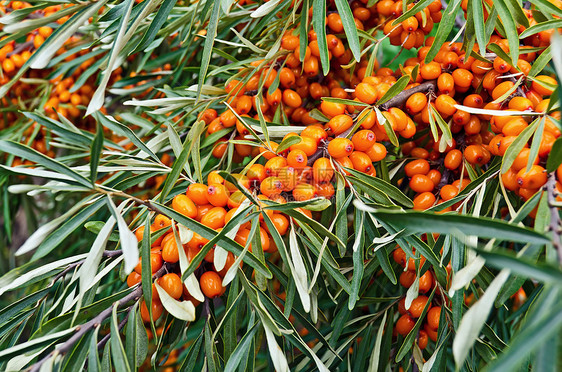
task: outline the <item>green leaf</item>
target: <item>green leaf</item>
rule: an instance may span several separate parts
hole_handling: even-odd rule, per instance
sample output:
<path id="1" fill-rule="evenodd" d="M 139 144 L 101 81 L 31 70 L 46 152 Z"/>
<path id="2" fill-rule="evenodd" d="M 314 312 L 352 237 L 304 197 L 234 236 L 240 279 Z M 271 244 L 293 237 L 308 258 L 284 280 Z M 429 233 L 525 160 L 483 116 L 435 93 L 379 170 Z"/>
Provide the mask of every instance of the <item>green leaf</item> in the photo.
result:
<path id="1" fill-rule="evenodd" d="M 395 146 L 398 147 L 399 145 L 398 139 L 390 123 L 389 122 L 379 109 L 378 107 L 375 107 L 375 110 L 377 117 L 378 122 L 383 124 L 386 133 L 389 138 L 390 142 Z"/>
<path id="2" fill-rule="evenodd" d="M 90 178 L 93 184 L 95 184 L 97 177 L 97 170 L 99 163 L 100 158 L 103 147 L 103 143 L 104 139 L 102 126 L 98 123 L 97 125 L 96 135 L 93 142 L 92 141 L 90 156 Z"/>
<path id="3" fill-rule="evenodd" d="M 198 78 L 197 99 L 199 100 L 201 93 L 202 86 L 203 86 L 208 69 L 211 57 L 213 45 L 217 34 L 217 28 L 219 19 L 220 11 L 220 3 L 217 1 L 212 1 L 208 0 L 207 4 L 212 4 L 212 10 L 208 25 L 206 28 L 207 31 L 201 61 L 201 65 Z"/>
<path id="4" fill-rule="evenodd" d="M 488 366 L 488 370 L 493 371 L 512 371 L 517 369 L 527 356 L 548 341 L 552 336 L 559 335 L 562 325 L 562 302 L 558 301 L 556 305 L 548 310 L 551 310 L 535 322 L 530 326 L 525 327 L 517 336 L 512 339 L 509 347 L 501 354 Z"/>
<path id="5" fill-rule="evenodd" d="M 516 0 L 507 0 L 507 2 L 506 3 L 510 11 L 513 16 L 514 20 L 516 20 L 518 24 L 528 28 L 529 26 L 529 21 L 521 6 L 521 4 Z"/>
<path id="6" fill-rule="evenodd" d="M 408 208 L 412 208 L 413 204 L 412 200 L 405 195 L 402 191 L 395 186 L 390 183 L 383 180 L 358 171 L 350 168 L 345 168 L 348 172 L 356 177 L 369 184 L 374 186 L 378 189 L 382 191 L 390 198 L 400 204 Z"/>
<path id="7" fill-rule="evenodd" d="M 136 353 L 137 349 L 136 347 L 137 339 L 136 340 L 137 332 L 137 327 L 138 323 L 136 319 L 137 315 L 137 309 L 139 302 L 136 302 L 133 306 L 129 313 L 126 326 L 125 327 L 125 349 L 127 360 L 129 365 L 136 367 L 137 363 L 137 357 Z"/>
<path id="8" fill-rule="evenodd" d="M 26 159 L 43 166 L 48 169 L 57 172 L 73 179 L 78 183 L 88 188 L 91 188 L 91 182 L 86 178 L 80 174 L 74 171 L 65 165 L 29 147 L 17 142 L 2 140 L 0 140 L 0 150 L 7 153 Z"/>
<path id="9" fill-rule="evenodd" d="M 502 160 L 501 173 L 503 174 L 507 172 L 521 151 L 525 146 L 530 138 L 535 132 L 540 120 L 545 121 L 544 116 L 536 119 L 520 133 L 507 149 L 504 155 Z"/>
<path id="10" fill-rule="evenodd" d="M 497 11 L 501 21 L 507 37 L 510 51 L 511 61 L 517 61 L 519 57 L 519 36 L 517 32 L 517 25 L 515 22 L 514 16 L 511 12 L 505 0 L 494 0 L 494 7 Z"/>
<path id="11" fill-rule="evenodd" d="M 209 372 L 217 372 L 217 364 L 215 358 L 215 348 L 214 343 L 212 337 L 212 333 L 210 328 L 209 321 L 206 321 L 204 326 L 205 344 L 205 354 L 207 363 L 207 367 Z"/>
<path id="12" fill-rule="evenodd" d="M 189 372 L 193 371 L 196 366 L 196 362 L 200 354 L 201 346 L 203 342 L 203 331 L 193 343 L 189 348 L 184 360 L 179 368 L 179 372 Z"/>
<path id="13" fill-rule="evenodd" d="M 410 233 L 422 233 L 433 232 L 443 234 L 451 234 L 463 236 L 475 236 L 492 239 L 512 241 L 535 244 L 546 244 L 550 241 L 546 236 L 526 227 L 522 227 L 500 220 L 484 217 L 475 217 L 466 215 L 444 214 L 432 214 L 424 212 L 411 211 L 403 212 L 395 212 L 378 210 L 372 213 L 378 218 L 387 222 L 400 229 L 403 228 Z"/>
<path id="14" fill-rule="evenodd" d="M 397 25 L 399 24 L 408 18 L 413 16 L 417 13 L 421 11 L 423 14 L 423 9 L 427 7 L 432 1 L 433 0 L 423 0 L 418 2 L 412 7 L 405 12 L 399 17 L 393 21 L 393 25 Z"/>
<path id="15" fill-rule="evenodd" d="M 359 106 L 364 107 L 369 107 L 372 105 L 358 101 L 347 99 L 331 97 L 321 97 L 322 101 L 347 105 Z M 321 113 L 320 111 L 321 115 L 325 115 Z"/>
<path id="16" fill-rule="evenodd" d="M 160 196 L 160 201 L 164 202 L 177 181 L 188 160 L 191 148 L 190 146 L 190 142 L 186 140 L 180 154 L 176 159 L 173 164 L 171 172 L 167 176 L 163 187 Z"/>
<path id="17" fill-rule="evenodd" d="M 115 367 L 117 371 L 131 371 L 120 336 L 120 331 L 118 326 L 117 315 L 117 304 L 115 304 L 112 311 L 111 326 L 111 334 L 110 338 L 112 359 Z"/>
<path id="18" fill-rule="evenodd" d="M 93 372 L 99 372 L 101 368 L 98 355 L 98 351 L 97 338 L 98 332 L 100 327 L 95 327 L 93 331 L 91 336 L 89 345 L 88 362 L 88 371 Z"/>
<path id="19" fill-rule="evenodd" d="M 409 83 L 410 79 L 410 75 L 407 75 L 403 76 L 394 83 L 376 103 L 377 107 L 387 102 L 392 98 L 396 96 L 398 93 L 402 92 Z"/>
<path id="20" fill-rule="evenodd" d="M 105 225 L 105 223 L 101 221 L 89 221 L 84 224 L 85 228 L 93 233 L 97 235 L 102 229 Z M 119 236 L 117 232 L 112 232 L 108 240 L 111 241 L 115 242 L 119 241 Z"/>
<path id="21" fill-rule="evenodd" d="M 330 63 L 328 54 L 328 50 L 326 34 L 326 2 L 323 0 L 313 0 L 313 7 L 312 24 L 317 35 L 317 40 L 320 53 L 320 58 L 323 74 L 325 77 L 328 73 L 330 68 Z"/>
<path id="22" fill-rule="evenodd" d="M 554 143 L 548 157 L 546 167 L 547 172 L 552 172 L 556 170 L 562 163 L 562 138 L 558 138 Z"/>
<path id="23" fill-rule="evenodd" d="M 52 288 L 45 288 L 40 290 L 26 296 L 8 305 L 0 310 L 0 324 L 4 324 L 17 315 L 29 307 L 36 307 L 39 300 L 45 296 Z"/>
<path id="24" fill-rule="evenodd" d="M 151 304 L 153 296 L 152 291 L 152 281 L 151 258 L 151 245 L 150 216 L 147 214 L 145 221 L 143 234 L 143 238 L 141 242 L 141 282 L 145 304 Z M 155 331 L 152 319 L 152 306 L 147 306 L 151 321 L 151 326 L 154 333 Z"/>
<path id="25" fill-rule="evenodd" d="M 136 329 L 135 341 L 136 345 L 136 367 L 140 367 L 144 362 L 147 356 L 148 352 L 148 348 L 149 344 L 147 330 L 144 325 L 141 317 L 139 312 L 135 317 L 137 322 Z"/>
<path id="26" fill-rule="evenodd" d="M 255 323 L 242 338 L 238 343 L 232 354 L 228 360 L 224 368 L 225 371 L 235 371 L 243 358 L 247 358 L 251 343 L 256 333 L 259 328 L 257 323 Z"/>
<path id="27" fill-rule="evenodd" d="M 562 17 L 562 9 L 559 8 L 553 3 L 548 0 L 530 0 L 530 2 L 538 7 L 543 13 L 547 14 L 551 13 L 557 15 L 558 17 Z"/>
<path id="28" fill-rule="evenodd" d="M 291 146 L 300 143 L 302 140 L 300 136 L 290 136 L 286 138 L 279 144 L 279 145 L 276 150 L 276 153 L 280 153 L 287 149 Z"/>
<path id="29" fill-rule="evenodd" d="M 359 291 L 360 289 L 364 271 L 364 250 L 363 252 L 365 237 L 364 222 L 365 216 L 365 212 L 355 209 L 355 240 L 353 246 L 353 275 L 351 285 L 351 289 L 352 291 L 349 297 L 348 304 L 348 309 L 353 310 L 357 301 L 360 299 Z"/>
<path id="30" fill-rule="evenodd" d="M 128 138 L 132 143 L 145 153 L 151 157 L 157 162 L 161 161 L 160 160 L 157 155 L 153 153 L 137 135 L 127 126 L 119 122 L 112 118 L 108 117 L 104 115 L 97 110 L 93 115 L 97 121 L 102 123 L 104 126 L 121 135 Z"/>
<path id="31" fill-rule="evenodd" d="M 489 40 L 486 34 L 484 18 L 483 5 L 481 0 L 470 0 L 472 4 L 473 17 L 474 23 L 473 21 L 475 31 L 476 39 L 478 43 L 480 54 L 483 55 L 486 53 L 486 46 Z"/>
<path id="32" fill-rule="evenodd" d="M 68 238 L 68 236 L 78 228 L 83 226 L 85 222 L 105 204 L 105 199 L 98 199 L 98 200 L 89 205 L 67 220 L 64 224 L 54 231 L 42 242 L 33 255 L 32 260 L 36 260 L 46 256 L 56 248 L 60 246 L 60 244 Z"/>
<path id="33" fill-rule="evenodd" d="M 542 141 L 545 125 L 545 121 L 544 116 L 540 121 L 534 133 L 530 148 L 529 156 L 526 167 L 526 172 L 528 172 L 532 166 L 535 160 L 538 156 L 540 146 Z"/>
<path id="34" fill-rule="evenodd" d="M 66 361 L 62 370 L 63 371 L 73 372 L 82 370 L 87 358 L 89 350 L 91 339 L 94 335 L 93 331 L 89 338 L 88 335 L 84 335 L 73 348 L 65 357 Z"/>
<path id="35" fill-rule="evenodd" d="M 549 20 L 544 22 L 538 23 L 528 28 L 522 32 L 519 36 L 520 39 L 524 39 L 528 37 L 536 34 L 540 32 L 553 29 L 562 27 L 562 19 L 555 19 Z"/>
<path id="36" fill-rule="evenodd" d="M 144 34 L 142 39 L 137 45 L 131 53 L 132 54 L 136 53 L 148 47 L 152 42 L 166 21 L 173 8 L 176 3 L 176 0 L 164 0 L 157 13 L 151 23 L 149 27 Z"/>
<path id="37" fill-rule="evenodd" d="M 515 274 L 522 277 L 531 278 L 538 281 L 558 285 L 562 282 L 562 271 L 557 268 L 547 264 L 534 262 L 522 257 L 515 257 L 512 255 L 506 253 L 494 252 L 479 250 L 479 254 L 486 260 L 486 264 L 501 269 L 506 268 L 510 270 Z"/>
<path id="38" fill-rule="evenodd" d="M 350 48 L 356 61 L 359 62 L 361 57 L 361 53 L 360 44 L 354 17 L 350 8 L 348 0 L 335 0 L 336 7 L 340 16 L 347 39 Z"/>
<path id="39" fill-rule="evenodd" d="M 549 45 L 536 59 L 531 68 L 528 74 L 528 77 L 532 78 L 536 76 L 543 71 L 546 66 L 550 61 L 552 58 L 551 50 L 551 46 Z"/>
<path id="40" fill-rule="evenodd" d="M 438 27 L 435 37 L 430 49 L 425 58 L 425 63 L 428 63 L 434 59 L 443 44 L 447 39 L 454 25 L 456 16 L 461 4 L 461 1 L 455 1 L 454 6 L 449 5 L 443 12 L 443 15 Z"/>

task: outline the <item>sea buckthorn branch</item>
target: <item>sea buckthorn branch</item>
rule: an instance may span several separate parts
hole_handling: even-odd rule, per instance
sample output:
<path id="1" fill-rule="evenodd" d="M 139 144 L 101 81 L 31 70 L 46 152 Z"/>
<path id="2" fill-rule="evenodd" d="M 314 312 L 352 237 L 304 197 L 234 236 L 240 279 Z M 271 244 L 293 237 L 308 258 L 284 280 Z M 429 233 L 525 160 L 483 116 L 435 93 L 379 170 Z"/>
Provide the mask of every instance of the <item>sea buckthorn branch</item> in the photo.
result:
<path id="1" fill-rule="evenodd" d="M 131 301 L 138 301 L 141 297 L 143 293 L 143 288 L 139 285 L 136 289 L 101 312 L 95 317 L 86 323 L 78 326 L 75 328 L 76 332 L 66 341 L 62 345 L 51 352 L 46 356 L 31 367 L 29 371 L 32 372 L 38 372 L 43 364 L 51 358 L 56 356 L 65 354 L 71 350 L 74 345 L 78 342 L 91 330 L 100 326 L 107 318 L 111 316 L 114 306 L 117 306 L 118 309 L 123 307 Z M 163 276 L 168 269 L 167 265 L 163 265 L 152 277 L 153 280 Z"/>
<path id="2" fill-rule="evenodd" d="M 547 183 L 545 184 L 545 188 L 547 192 L 548 203 L 550 211 L 550 220 L 549 229 L 552 233 L 552 245 L 557 251 L 560 264 L 562 264 L 562 245 L 561 240 L 562 230 L 560 217 L 559 210 L 555 205 L 556 197 L 556 179 L 555 172 L 551 172 L 548 177 Z"/>

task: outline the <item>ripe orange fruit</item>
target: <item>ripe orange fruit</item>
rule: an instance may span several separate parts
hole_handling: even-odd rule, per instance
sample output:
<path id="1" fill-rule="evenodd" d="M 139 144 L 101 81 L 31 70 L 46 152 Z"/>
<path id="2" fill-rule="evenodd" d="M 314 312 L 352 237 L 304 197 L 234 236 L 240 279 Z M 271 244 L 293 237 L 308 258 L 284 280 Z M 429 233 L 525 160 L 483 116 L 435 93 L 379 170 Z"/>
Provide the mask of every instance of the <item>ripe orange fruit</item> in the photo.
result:
<path id="1" fill-rule="evenodd" d="M 212 271 L 207 271 L 201 275 L 200 279 L 200 283 L 201 289 L 204 295 L 209 298 L 214 298 L 218 296 L 222 293 L 222 280 L 216 272 Z"/>
<path id="2" fill-rule="evenodd" d="M 173 273 L 168 273 L 158 279 L 158 284 L 173 298 L 177 300 L 181 297 L 183 290 L 183 285 L 181 279 L 177 274 Z"/>

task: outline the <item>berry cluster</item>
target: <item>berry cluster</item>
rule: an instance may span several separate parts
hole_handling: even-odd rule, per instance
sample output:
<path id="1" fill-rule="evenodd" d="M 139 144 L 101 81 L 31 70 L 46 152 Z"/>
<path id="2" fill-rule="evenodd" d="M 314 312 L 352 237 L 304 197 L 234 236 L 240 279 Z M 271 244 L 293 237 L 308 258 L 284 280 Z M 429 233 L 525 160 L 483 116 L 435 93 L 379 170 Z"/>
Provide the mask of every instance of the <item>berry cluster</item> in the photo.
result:
<path id="1" fill-rule="evenodd" d="M 425 322 L 422 329 L 418 332 L 417 343 L 422 350 L 427 346 L 428 340 L 428 336 L 433 342 L 437 341 L 441 310 L 437 296 L 434 296 L 431 303 L 426 295 L 433 290 L 436 284 L 434 276 L 430 268 L 423 275 L 419 276 L 418 282 L 419 288 L 417 297 L 413 299 L 406 309 L 406 298 L 402 298 L 398 304 L 398 310 L 401 315 L 397 320 L 395 326 L 394 331 L 401 336 L 406 336 L 414 327 L 418 319 L 425 313 Z M 393 252 L 393 259 L 405 270 L 400 274 L 399 281 L 404 288 L 410 288 L 416 279 L 417 275 L 416 262 L 421 268 L 425 262 L 425 258 L 422 255 L 418 261 L 413 258 L 408 258 L 405 252 L 400 248 L 396 248 Z M 448 272 L 450 273 L 451 268 L 450 263 L 447 267 Z"/>
<path id="2" fill-rule="evenodd" d="M 407 18 L 401 22 L 397 23 L 394 21 L 403 14 L 405 3 L 401 0 L 397 1 L 389 0 L 383 0 L 376 3 L 376 10 L 385 20 L 383 31 L 390 41 L 391 45 L 400 45 L 406 49 L 419 48 L 424 44 L 425 38 L 433 29 L 435 23 L 439 23 L 442 17 L 442 5 L 440 1 L 436 0 L 432 2 L 425 8 L 414 15 Z M 410 10 L 416 3 L 410 3 L 406 5 L 405 9 Z"/>
<path id="3" fill-rule="evenodd" d="M 219 231 L 237 214 L 239 208 L 246 198 L 242 192 L 233 184 L 224 180 L 216 171 L 208 175 L 207 184 L 195 183 L 191 184 L 185 194 L 176 195 L 172 201 L 172 208 L 186 217 L 191 218 L 212 229 Z M 157 215 L 151 227 L 151 232 L 160 235 L 151 245 L 151 273 L 155 274 L 166 264 L 167 273 L 155 280 L 173 299 L 191 301 L 196 305 L 205 298 L 191 293 L 181 280 L 178 264 L 182 249 L 189 263 L 209 241 L 196 233 L 184 244 L 178 244 L 171 227 L 171 220 L 162 215 Z M 218 268 L 214 257 L 215 247 L 205 256 L 204 261 L 196 271 L 199 281 L 199 289 L 206 298 L 214 298 L 223 294 L 225 289 L 222 285 L 222 279 L 235 262 L 236 258 L 230 251 L 222 268 Z M 246 175 L 234 174 L 239 184 L 250 190 L 260 190 L 259 179 L 265 177 L 264 166 L 258 167 L 253 166 Z M 266 253 L 274 253 L 277 249 L 262 215 L 260 219 L 259 233 L 261 249 Z M 287 233 L 289 226 L 288 216 L 270 209 L 262 210 L 272 222 L 279 234 L 283 236 Z M 252 244 L 249 240 L 252 224 L 249 220 L 239 226 L 234 240 L 252 252 Z M 142 265 L 141 260 L 127 279 L 127 286 L 131 287 L 141 283 Z M 153 290 L 152 308 L 153 320 L 157 320 L 164 311 L 156 290 Z M 145 322 L 150 320 L 147 305 L 143 302 L 141 306 L 141 314 Z M 141 226 L 135 233 L 138 240 L 142 240 L 145 228 Z M 262 194 L 257 197 L 262 200 L 271 200 L 268 196 Z M 279 202 L 282 197 L 277 194 L 274 200 Z M 310 211 L 302 209 L 302 212 L 311 216 Z"/>

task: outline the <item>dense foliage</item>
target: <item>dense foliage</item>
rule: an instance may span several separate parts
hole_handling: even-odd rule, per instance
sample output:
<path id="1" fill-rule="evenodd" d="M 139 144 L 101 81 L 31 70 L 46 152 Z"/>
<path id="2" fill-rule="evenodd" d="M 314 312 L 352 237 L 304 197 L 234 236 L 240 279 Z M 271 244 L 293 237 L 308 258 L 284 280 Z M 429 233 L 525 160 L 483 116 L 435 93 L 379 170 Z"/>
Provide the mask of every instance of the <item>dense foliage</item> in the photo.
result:
<path id="1" fill-rule="evenodd" d="M 562 327 L 562 251 L 560 213 L 562 202 L 562 151 L 559 77 L 562 73 L 562 2 L 558 0 L 416 0 L 266 0 L 194 0 L 90 1 L 0 1 L 0 188 L 2 229 L 0 275 L 0 370 L 62 371 L 89 370 L 229 370 L 349 370 L 368 371 L 517 370 L 554 371 L 561 369 Z"/>

